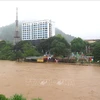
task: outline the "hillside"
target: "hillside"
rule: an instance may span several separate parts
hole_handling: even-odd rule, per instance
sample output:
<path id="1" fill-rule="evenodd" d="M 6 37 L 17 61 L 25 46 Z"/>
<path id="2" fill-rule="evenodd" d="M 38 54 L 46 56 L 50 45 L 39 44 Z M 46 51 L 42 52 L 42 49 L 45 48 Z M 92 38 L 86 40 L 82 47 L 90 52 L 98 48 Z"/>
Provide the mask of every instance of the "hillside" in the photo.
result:
<path id="1" fill-rule="evenodd" d="M 0 40 L 5 40 L 11 42 L 15 41 L 14 40 L 15 28 L 15 23 L 9 25 L 8 26 L 0 27 Z M 75 37 L 74 37 L 70 35 L 66 34 L 59 29 L 57 27 L 55 30 L 55 35 L 60 34 L 70 43 Z M 21 23 L 19 23 L 19 34 L 21 38 Z"/>
<path id="2" fill-rule="evenodd" d="M 66 34 L 59 29 L 57 27 L 55 30 L 55 35 L 60 34 L 70 43 L 75 37 L 70 35 Z"/>

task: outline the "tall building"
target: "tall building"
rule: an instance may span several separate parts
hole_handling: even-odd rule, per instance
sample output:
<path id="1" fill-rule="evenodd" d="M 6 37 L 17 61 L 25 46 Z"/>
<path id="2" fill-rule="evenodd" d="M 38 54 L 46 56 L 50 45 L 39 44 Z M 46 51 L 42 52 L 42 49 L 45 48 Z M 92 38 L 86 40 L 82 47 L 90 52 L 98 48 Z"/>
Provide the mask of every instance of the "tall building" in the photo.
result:
<path id="1" fill-rule="evenodd" d="M 46 39 L 50 37 L 55 35 L 55 29 L 54 22 L 53 22 L 50 20 L 39 20 L 41 21 L 27 22 L 23 22 L 22 25 L 22 40 L 33 40 L 42 39 Z"/>

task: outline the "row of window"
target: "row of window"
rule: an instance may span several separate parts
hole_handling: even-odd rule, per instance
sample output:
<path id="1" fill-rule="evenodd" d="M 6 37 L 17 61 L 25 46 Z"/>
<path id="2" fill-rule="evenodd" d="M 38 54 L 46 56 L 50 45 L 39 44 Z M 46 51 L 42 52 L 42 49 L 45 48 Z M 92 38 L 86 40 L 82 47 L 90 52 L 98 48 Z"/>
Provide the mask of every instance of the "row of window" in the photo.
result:
<path id="1" fill-rule="evenodd" d="M 40 39 L 45 38 L 43 39 L 47 38 L 47 36 L 45 37 L 34 37 L 31 39 Z M 23 37 L 23 40 L 29 40 L 31 38 L 25 37 Z"/>
<path id="2" fill-rule="evenodd" d="M 23 36 L 23 38 L 30 38 L 30 36 Z"/>
<path id="3" fill-rule="evenodd" d="M 42 34 L 44 35 L 38 34 L 36 35 L 32 35 L 35 37 L 36 36 L 40 37 L 41 36 L 47 36 L 47 34 Z M 30 37 L 30 35 L 27 35 L 25 34 L 21 37 Z"/>
<path id="4" fill-rule="evenodd" d="M 47 34 L 47 32 L 36 32 L 38 33 L 35 32 L 31 34 L 35 35 L 34 34 L 36 35 L 39 34 L 41 35 L 44 34 Z M 30 33 L 25 33 L 24 31 L 23 35 L 30 35 Z"/>
<path id="5" fill-rule="evenodd" d="M 35 23 L 29 24 L 23 23 L 23 26 L 27 26 L 36 25 L 47 25 L 47 22 L 43 22 L 41 23 Z"/>
<path id="6" fill-rule="evenodd" d="M 33 34 L 33 36 L 47 36 L 47 34 Z M 23 37 L 30 37 L 30 35 L 24 34 L 23 33 Z"/>
<path id="7" fill-rule="evenodd" d="M 47 23 L 34 23 L 31 25 L 47 25 Z"/>
<path id="8" fill-rule="evenodd" d="M 49 28 L 45 27 L 33 27 L 32 31 L 33 30 L 42 30 L 46 29 L 47 30 Z M 30 28 L 25 28 L 25 27 L 21 30 L 29 30 L 30 32 Z"/>
<path id="9" fill-rule="evenodd" d="M 31 38 L 26 37 L 24 38 L 22 39 L 24 40 L 29 39 Z"/>
<path id="10" fill-rule="evenodd" d="M 46 31 L 34 31 L 31 33 L 35 34 L 42 33 L 40 34 L 45 33 L 49 33 Z"/>
<path id="11" fill-rule="evenodd" d="M 34 34 L 48 34 L 48 32 L 46 31 L 35 31 L 31 33 Z M 29 32 L 25 31 L 21 34 L 29 34 L 27 35 L 32 34 Z"/>
<path id="12" fill-rule="evenodd" d="M 49 29 L 46 27 L 33 27 L 32 30 L 37 29 L 37 30 L 44 29 Z"/>
<path id="13" fill-rule="evenodd" d="M 33 35 L 33 37 L 47 37 L 47 35 Z"/>
<path id="14" fill-rule="evenodd" d="M 46 33 L 32 33 L 34 34 L 38 34 L 42 35 L 43 34 L 48 34 Z"/>
<path id="15" fill-rule="evenodd" d="M 48 31 L 48 29 L 46 28 L 42 29 L 33 29 L 33 31 Z M 24 29 L 21 31 L 30 31 L 30 29 Z"/>
<path id="16" fill-rule="evenodd" d="M 35 24 L 47 24 L 47 22 L 38 22 L 40 23 L 36 22 L 38 23 L 32 23 Z"/>
<path id="17" fill-rule="evenodd" d="M 34 37 L 31 39 L 39 39 L 46 38 L 48 37 Z"/>
<path id="18" fill-rule="evenodd" d="M 45 24 L 41 24 L 43 25 L 40 24 L 39 25 L 35 25 L 29 26 L 30 25 L 24 26 L 21 27 L 25 28 L 36 27 L 47 27 L 49 25 Z"/>
<path id="19" fill-rule="evenodd" d="M 49 31 L 45 29 L 43 30 L 32 30 L 35 31 Z"/>

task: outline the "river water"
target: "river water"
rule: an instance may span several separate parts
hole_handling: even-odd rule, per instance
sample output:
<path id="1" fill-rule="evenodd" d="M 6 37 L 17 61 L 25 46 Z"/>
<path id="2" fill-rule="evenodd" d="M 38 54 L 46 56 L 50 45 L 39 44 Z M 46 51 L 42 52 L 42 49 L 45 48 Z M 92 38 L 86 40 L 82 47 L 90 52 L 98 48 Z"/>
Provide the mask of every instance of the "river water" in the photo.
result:
<path id="1" fill-rule="evenodd" d="M 43 99 L 44 100 L 100 100 L 100 68 L 99 66 L 95 66 L 89 65 L 88 66 L 78 65 L 60 64 L 56 63 L 36 63 L 24 62 L 6 61 L 0 61 L 0 94 L 3 94 L 7 96 L 8 97 L 12 96 L 14 94 L 24 94 L 22 95 L 28 99 L 26 100 L 30 100 L 33 98 L 37 98 L 39 97 Z"/>

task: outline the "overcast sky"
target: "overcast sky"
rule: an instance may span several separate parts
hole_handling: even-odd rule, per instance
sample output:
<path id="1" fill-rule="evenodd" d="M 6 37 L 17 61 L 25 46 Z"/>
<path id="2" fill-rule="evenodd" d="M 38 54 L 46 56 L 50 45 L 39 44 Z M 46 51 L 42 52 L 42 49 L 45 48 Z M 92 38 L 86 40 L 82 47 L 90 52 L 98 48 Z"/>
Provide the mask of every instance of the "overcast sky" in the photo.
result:
<path id="1" fill-rule="evenodd" d="M 84 39 L 100 39 L 100 1 L 0 1 L 0 27 L 3 26 L 11 24 L 11 23 L 15 22 L 16 14 L 16 7 L 18 7 L 19 15 L 19 21 L 30 20 L 37 20 L 50 19 L 54 21 L 55 22 L 55 26 L 60 29 L 67 34 L 69 34 L 76 37 L 80 37 Z"/>

